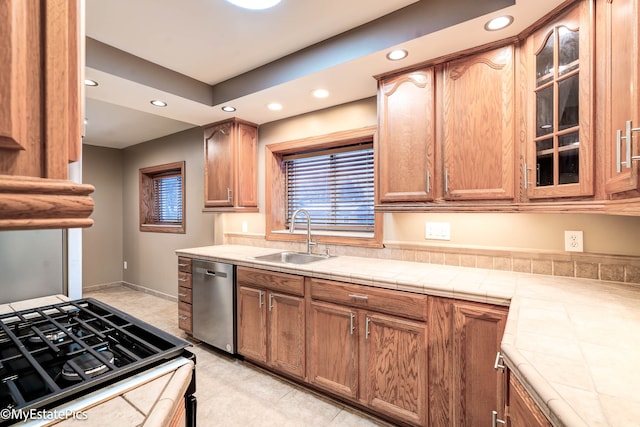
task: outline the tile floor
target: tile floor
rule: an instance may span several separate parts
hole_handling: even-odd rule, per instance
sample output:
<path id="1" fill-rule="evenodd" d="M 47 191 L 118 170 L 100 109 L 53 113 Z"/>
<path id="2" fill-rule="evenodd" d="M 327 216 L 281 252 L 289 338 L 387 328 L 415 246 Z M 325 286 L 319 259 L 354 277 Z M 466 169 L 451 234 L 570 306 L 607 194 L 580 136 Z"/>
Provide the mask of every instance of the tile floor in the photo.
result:
<path id="1" fill-rule="evenodd" d="M 244 362 L 218 353 L 206 345 L 194 343 L 190 350 L 196 354 L 197 360 L 196 370 L 197 421 L 199 427 L 220 426 L 230 427 L 235 426 L 276 426 L 280 427 L 297 426 L 332 426 L 336 427 L 365 426 L 389 426 L 387 424 L 364 415 L 355 410 L 316 395 L 297 386 L 272 376 Z M 123 286 L 113 286 L 85 292 L 84 297 L 92 297 L 104 302 L 179 337 L 186 338 L 185 334 L 177 327 L 177 303 Z"/>

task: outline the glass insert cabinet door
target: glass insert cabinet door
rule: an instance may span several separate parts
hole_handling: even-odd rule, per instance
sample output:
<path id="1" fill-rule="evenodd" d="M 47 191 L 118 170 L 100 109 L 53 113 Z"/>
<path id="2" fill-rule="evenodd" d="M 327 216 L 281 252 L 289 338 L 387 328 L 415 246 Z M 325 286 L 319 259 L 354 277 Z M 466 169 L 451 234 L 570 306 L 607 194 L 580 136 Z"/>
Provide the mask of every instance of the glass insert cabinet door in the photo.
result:
<path id="1" fill-rule="evenodd" d="M 529 135 L 530 140 L 525 169 L 525 183 L 529 197 L 561 197 L 593 195 L 593 151 L 591 147 L 591 61 L 589 32 L 592 13 L 591 1 L 581 1 L 559 19 L 534 33 L 528 41 L 530 68 L 533 74 L 530 94 L 532 100 L 533 118 Z"/>

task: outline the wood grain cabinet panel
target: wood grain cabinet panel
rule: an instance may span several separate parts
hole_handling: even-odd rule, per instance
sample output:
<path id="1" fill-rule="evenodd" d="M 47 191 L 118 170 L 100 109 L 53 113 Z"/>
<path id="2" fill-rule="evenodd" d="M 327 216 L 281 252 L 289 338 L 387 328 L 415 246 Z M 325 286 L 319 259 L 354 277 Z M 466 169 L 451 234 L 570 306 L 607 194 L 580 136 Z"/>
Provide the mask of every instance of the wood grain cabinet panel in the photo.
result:
<path id="1" fill-rule="evenodd" d="M 237 311 L 238 353 L 251 360 L 268 366 L 280 372 L 302 379 L 306 378 L 306 318 L 304 289 L 301 295 L 289 294 L 277 289 L 291 289 L 296 290 L 295 286 L 290 288 L 289 284 L 302 283 L 304 279 L 298 276 L 238 266 L 237 271 Z"/>
<path id="2" fill-rule="evenodd" d="M 257 211 L 257 125 L 237 119 L 228 120 L 204 126 L 205 188 L 205 211 Z"/>
<path id="3" fill-rule="evenodd" d="M 193 324 L 192 320 L 193 316 L 192 301 L 192 259 L 185 257 L 178 257 L 178 322 L 179 328 L 192 335 L 193 330 Z"/>
<path id="4" fill-rule="evenodd" d="M 367 405 L 375 410 L 414 425 L 425 425 L 427 417 L 427 332 L 426 324 L 374 313 L 367 313 L 365 317 L 365 344 L 364 348 L 365 372 L 365 393 Z"/>
<path id="5" fill-rule="evenodd" d="M 445 64 L 443 74 L 443 96 L 440 104 L 442 117 L 444 165 L 444 199 L 453 200 L 514 199 L 514 172 L 515 104 L 514 45 L 509 45 L 493 50 L 473 55 Z"/>
<path id="6" fill-rule="evenodd" d="M 378 179 L 380 203 L 428 201 L 433 200 L 433 182 L 435 175 L 435 148 L 434 71 L 432 67 L 427 69 L 381 79 L 378 86 L 379 135 L 376 152 L 378 167 Z"/>
<path id="7" fill-rule="evenodd" d="M 627 122 L 630 129 L 640 128 L 640 96 L 637 91 L 640 84 L 640 59 L 638 53 L 640 42 L 640 12 L 638 0 L 597 0 L 596 5 L 596 22 L 597 36 L 599 40 L 597 56 L 604 62 L 604 69 L 598 69 L 604 74 L 600 88 L 604 105 L 604 132 L 606 193 L 615 194 L 633 191 L 630 195 L 637 198 L 640 187 L 639 161 L 633 159 L 640 155 L 640 132 L 630 131 L 630 139 L 627 139 Z"/>
<path id="8" fill-rule="evenodd" d="M 311 301 L 309 308 L 308 328 L 309 352 L 309 372 L 308 379 L 310 383 L 337 395 L 356 400 L 358 396 L 359 346 L 359 328 L 358 321 L 355 311 L 350 308 L 334 304 L 317 301 Z"/>
<path id="9" fill-rule="evenodd" d="M 517 379 L 514 375 L 509 372 L 508 375 L 507 404 L 508 408 L 505 412 L 508 414 L 507 423 L 510 427 L 551 427 L 551 424 L 521 383 Z"/>
<path id="10" fill-rule="evenodd" d="M 311 300 L 308 305 L 309 317 L 309 327 L 307 336 L 309 344 L 309 382 L 338 396 L 353 400 L 380 414 L 406 424 L 421 426 L 427 422 L 427 324 L 422 318 L 426 310 L 427 300 L 426 296 L 356 285 L 335 281 L 307 278 Z M 411 320 L 406 317 L 416 317 L 422 320 Z M 384 304 L 384 295 L 390 303 Z M 393 311 L 396 315 L 386 314 Z"/>
<path id="11" fill-rule="evenodd" d="M 94 223 L 89 217 L 93 209 L 93 200 L 88 196 L 94 190 L 93 186 L 68 182 L 68 163 L 79 159 L 81 147 L 81 102 L 80 7 L 78 0 L 37 0 L 29 1 L 7 0 L 0 2 L 0 98 L 0 193 L 0 230 L 52 228 L 87 227 Z"/>

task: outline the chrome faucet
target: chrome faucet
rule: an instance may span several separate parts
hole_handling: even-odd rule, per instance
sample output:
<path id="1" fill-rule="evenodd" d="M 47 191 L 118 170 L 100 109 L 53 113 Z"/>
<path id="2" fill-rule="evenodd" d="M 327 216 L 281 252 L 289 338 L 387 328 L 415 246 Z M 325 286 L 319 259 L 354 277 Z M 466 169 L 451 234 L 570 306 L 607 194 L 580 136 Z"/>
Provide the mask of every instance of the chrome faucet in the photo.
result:
<path id="1" fill-rule="evenodd" d="M 311 241 L 311 219 L 309 213 L 304 209 L 298 209 L 293 214 L 290 222 L 289 231 L 291 233 L 293 233 L 295 225 L 295 220 L 298 214 L 302 213 L 306 215 L 307 221 L 307 249 L 306 253 L 311 255 L 311 246 L 315 246 L 317 243 Z"/>

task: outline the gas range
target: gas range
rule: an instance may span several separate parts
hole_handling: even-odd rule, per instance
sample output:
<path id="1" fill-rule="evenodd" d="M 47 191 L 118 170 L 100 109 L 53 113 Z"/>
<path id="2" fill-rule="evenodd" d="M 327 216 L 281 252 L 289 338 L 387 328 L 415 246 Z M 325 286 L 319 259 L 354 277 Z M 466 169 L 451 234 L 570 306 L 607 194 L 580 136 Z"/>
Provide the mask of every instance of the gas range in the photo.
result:
<path id="1" fill-rule="evenodd" d="M 195 357 L 185 349 L 189 343 L 95 299 L 86 298 L 0 315 L 0 411 L 20 411 L 24 413 L 34 410 L 44 410 L 56 407 L 91 392 L 106 388 L 127 378 L 152 369 L 176 358 L 189 358 L 195 362 Z M 0 419 L 0 426 L 16 421 Z M 195 391 L 195 381 L 192 381 L 190 395 Z M 193 401 L 193 411 L 195 411 L 195 397 L 189 396 Z"/>

